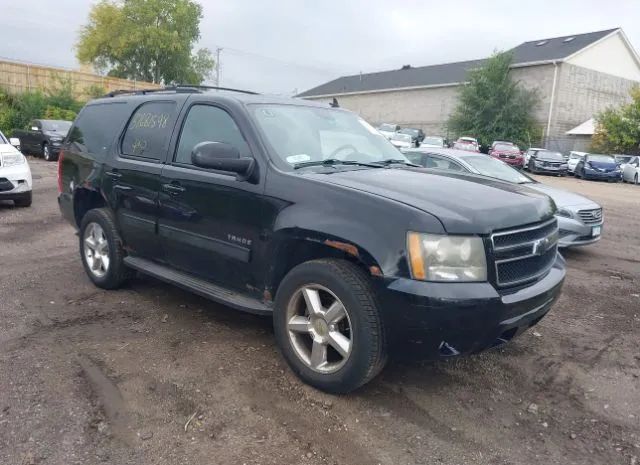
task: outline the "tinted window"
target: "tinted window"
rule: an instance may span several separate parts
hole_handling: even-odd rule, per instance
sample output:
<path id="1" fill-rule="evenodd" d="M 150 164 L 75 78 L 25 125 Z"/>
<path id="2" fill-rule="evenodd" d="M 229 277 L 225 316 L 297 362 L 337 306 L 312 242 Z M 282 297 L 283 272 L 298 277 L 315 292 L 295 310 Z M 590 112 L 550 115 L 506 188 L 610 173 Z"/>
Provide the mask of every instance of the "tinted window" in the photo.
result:
<path id="1" fill-rule="evenodd" d="M 176 107 L 175 102 L 149 102 L 142 105 L 135 111 L 129 123 L 122 142 L 122 154 L 127 155 L 158 160 L 163 158 L 175 120 Z"/>
<path id="2" fill-rule="evenodd" d="M 470 155 L 461 157 L 464 161 L 476 169 L 479 174 L 514 183 L 523 184 L 533 182 L 531 179 L 519 171 L 494 158 L 481 155 Z"/>
<path id="3" fill-rule="evenodd" d="M 539 157 L 547 159 L 564 160 L 564 159 L 563 155 L 559 152 L 545 151 L 539 151 L 537 154 Z"/>
<path id="4" fill-rule="evenodd" d="M 506 144 L 500 143 L 495 145 L 495 150 L 500 151 L 519 151 L 518 147 L 512 144 Z"/>
<path id="5" fill-rule="evenodd" d="M 73 127 L 69 133 L 67 141 L 71 150 L 82 153 L 89 153 L 99 158 L 105 156 L 115 138 L 118 134 L 128 115 L 128 109 L 126 104 L 122 102 L 114 103 L 94 104 L 86 106 L 84 108 L 76 119 Z"/>
<path id="6" fill-rule="evenodd" d="M 237 125 L 230 115 L 225 111 L 217 107 L 205 105 L 194 105 L 189 111 L 183 126 L 178 147 L 175 158 L 177 163 L 191 164 L 191 152 L 196 145 L 202 142 L 223 142 L 232 145 L 238 149 L 242 157 L 246 157 L 251 156 L 249 148 Z"/>
<path id="7" fill-rule="evenodd" d="M 51 131 L 58 132 L 63 135 L 66 135 L 72 125 L 72 121 L 56 120 L 42 120 L 42 129 L 45 131 Z"/>

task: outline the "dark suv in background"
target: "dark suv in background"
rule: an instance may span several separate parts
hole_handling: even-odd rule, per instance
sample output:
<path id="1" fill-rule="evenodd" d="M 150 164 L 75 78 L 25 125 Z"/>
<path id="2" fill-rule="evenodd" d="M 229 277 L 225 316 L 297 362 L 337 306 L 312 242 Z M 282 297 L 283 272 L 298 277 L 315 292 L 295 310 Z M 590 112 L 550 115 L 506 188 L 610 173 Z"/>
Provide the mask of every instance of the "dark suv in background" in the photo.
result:
<path id="1" fill-rule="evenodd" d="M 71 121 L 59 120 L 36 119 L 31 121 L 27 129 L 14 131 L 13 137 L 19 139 L 20 143 L 20 147 L 23 152 L 41 155 L 47 161 L 53 161 L 57 160 L 62 143 L 65 138 L 72 123 Z"/>
<path id="2" fill-rule="evenodd" d="M 89 102 L 81 111 L 68 135 L 59 162 L 59 204 L 64 217 L 79 230 L 79 250 L 87 275 L 99 288 L 116 289 L 136 270 L 238 309 L 273 317 L 276 342 L 289 365 L 307 383 L 330 392 L 349 392 L 370 380 L 384 367 L 388 353 L 400 353 L 407 342 L 422 348 L 425 357 L 437 358 L 477 352 L 506 342 L 537 323 L 547 313 L 560 292 L 565 274 L 564 263 L 557 251 L 558 232 L 554 204 L 548 197 L 519 186 L 468 175 L 435 174 L 411 164 L 374 128 L 351 112 L 307 101 L 235 91 L 178 87 L 162 91 L 115 94 Z"/>

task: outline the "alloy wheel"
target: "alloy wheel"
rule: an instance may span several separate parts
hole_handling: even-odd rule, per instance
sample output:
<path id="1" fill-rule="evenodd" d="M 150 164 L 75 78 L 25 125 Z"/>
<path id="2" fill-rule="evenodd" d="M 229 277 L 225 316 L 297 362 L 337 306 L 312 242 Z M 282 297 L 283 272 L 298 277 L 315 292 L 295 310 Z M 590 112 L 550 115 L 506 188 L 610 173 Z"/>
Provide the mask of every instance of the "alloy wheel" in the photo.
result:
<path id="1" fill-rule="evenodd" d="M 50 161 L 51 157 L 50 152 L 50 150 L 47 144 L 46 143 L 43 147 L 43 157 L 46 161 Z"/>
<path id="2" fill-rule="evenodd" d="M 321 285 L 309 284 L 298 289 L 291 298 L 288 305 L 286 318 L 289 340 L 296 355 L 304 364 L 312 370 L 323 374 L 334 373 L 344 366 L 352 352 L 353 344 L 353 335 L 351 323 L 347 309 L 334 293 Z"/>
<path id="3" fill-rule="evenodd" d="M 85 230 L 83 240 L 83 246 L 86 263 L 91 273 L 96 277 L 101 278 L 106 275 L 109 270 L 110 259 L 109 256 L 109 247 L 107 239 L 103 229 L 98 223 L 93 222 L 88 224 Z"/>

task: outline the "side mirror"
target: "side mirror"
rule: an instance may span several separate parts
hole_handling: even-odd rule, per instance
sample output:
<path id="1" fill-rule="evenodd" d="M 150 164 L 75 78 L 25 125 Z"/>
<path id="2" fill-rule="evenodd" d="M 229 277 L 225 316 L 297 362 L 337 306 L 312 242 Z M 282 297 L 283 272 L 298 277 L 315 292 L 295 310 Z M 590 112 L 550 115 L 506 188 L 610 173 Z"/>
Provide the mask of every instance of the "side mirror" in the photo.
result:
<path id="1" fill-rule="evenodd" d="M 201 142 L 194 147 L 191 153 L 191 160 L 194 166 L 203 168 L 234 173 L 237 175 L 237 179 L 243 181 L 248 179 L 252 174 L 255 163 L 254 158 L 241 157 L 237 148 L 229 144 L 221 142 Z"/>
<path id="2" fill-rule="evenodd" d="M 10 145 L 14 146 L 15 148 L 20 149 L 20 139 L 16 138 L 10 138 L 9 141 Z"/>
<path id="3" fill-rule="evenodd" d="M 36 126 L 32 126 L 31 129 L 31 131 L 39 132 L 39 128 Z"/>

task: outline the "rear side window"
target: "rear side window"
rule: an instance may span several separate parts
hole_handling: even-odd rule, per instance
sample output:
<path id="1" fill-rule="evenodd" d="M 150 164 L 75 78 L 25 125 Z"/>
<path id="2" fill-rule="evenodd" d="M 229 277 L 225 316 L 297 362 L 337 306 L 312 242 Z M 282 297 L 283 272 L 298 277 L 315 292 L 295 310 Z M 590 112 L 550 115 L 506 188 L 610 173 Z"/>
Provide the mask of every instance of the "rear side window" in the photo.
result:
<path id="1" fill-rule="evenodd" d="M 176 102 L 160 101 L 152 101 L 144 104 L 137 108 L 129 122 L 122 141 L 122 151 L 123 155 L 159 160 L 164 158 L 171 132 L 175 123 L 176 113 Z"/>
<path id="2" fill-rule="evenodd" d="M 78 152 L 92 155 L 97 159 L 104 158 L 125 121 L 128 115 L 128 109 L 126 103 L 122 102 L 94 104 L 84 107 L 75 121 L 74 125 L 68 135 L 67 141 L 71 150 Z"/>

